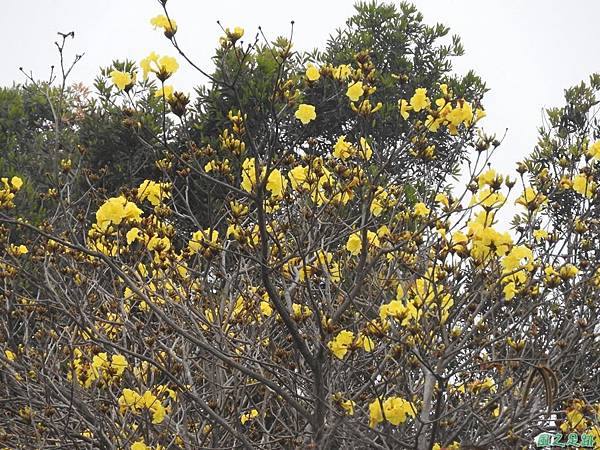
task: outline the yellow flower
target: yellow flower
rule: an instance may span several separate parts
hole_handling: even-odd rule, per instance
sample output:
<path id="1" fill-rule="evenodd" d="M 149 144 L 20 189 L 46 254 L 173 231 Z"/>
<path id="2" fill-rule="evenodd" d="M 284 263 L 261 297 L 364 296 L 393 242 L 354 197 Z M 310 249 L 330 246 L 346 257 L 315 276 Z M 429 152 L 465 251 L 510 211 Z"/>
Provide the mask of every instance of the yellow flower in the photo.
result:
<path id="1" fill-rule="evenodd" d="M 126 87 L 131 85 L 134 81 L 132 75 L 128 72 L 123 72 L 115 70 L 109 72 L 113 83 L 119 90 L 125 90 Z"/>
<path id="2" fill-rule="evenodd" d="M 150 391 L 146 390 L 142 396 L 138 398 L 136 402 L 138 406 L 142 406 L 148 409 L 152 414 L 152 424 L 158 424 L 163 422 L 166 414 L 166 410 L 158 398 Z"/>
<path id="3" fill-rule="evenodd" d="M 428 216 L 430 212 L 429 208 L 427 208 L 425 204 L 421 202 L 418 203 L 414 205 L 414 213 L 415 215 L 420 217 L 424 217 Z"/>
<path id="4" fill-rule="evenodd" d="M 570 407 L 567 408 L 566 419 L 567 419 L 560 427 L 563 432 L 566 432 L 572 430 L 583 431 L 587 426 L 587 422 L 581 410 L 582 405 L 580 401 L 575 400 Z"/>
<path id="5" fill-rule="evenodd" d="M 375 344 L 373 340 L 369 337 L 362 334 L 360 334 L 357 339 L 355 344 L 358 346 L 362 347 L 364 351 L 368 352 L 372 352 L 375 348 Z"/>
<path id="6" fill-rule="evenodd" d="M 193 233 L 188 245 L 191 251 L 195 253 L 199 251 L 203 245 L 213 248 L 216 248 L 218 245 L 219 234 L 217 230 L 206 229 L 202 231 L 200 230 Z"/>
<path id="7" fill-rule="evenodd" d="M 442 448 L 440 444 L 439 443 L 435 443 L 432 448 L 432 450 L 460 450 L 461 447 L 459 442 L 455 441 L 454 441 L 449 445 L 447 446 Z"/>
<path id="8" fill-rule="evenodd" d="M 421 110 L 426 108 L 430 106 L 430 101 L 427 96 L 427 88 L 417 88 L 414 95 L 410 100 L 410 105 L 416 113 Z"/>
<path id="9" fill-rule="evenodd" d="M 455 130 L 461 123 L 470 124 L 473 118 L 473 113 L 471 105 L 467 102 L 463 100 L 459 100 L 458 106 L 453 109 L 446 115 L 446 119 L 450 122 L 449 128 L 454 127 Z"/>
<path id="10" fill-rule="evenodd" d="M 236 26 L 232 32 L 229 28 L 226 28 L 225 32 L 229 39 L 234 42 L 240 39 L 244 34 L 244 28 L 240 27 L 241 26 Z"/>
<path id="11" fill-rule="evenodd" d="M 345 400 L 343 397 L 342 393 L 338 392 L 332 396 L 332 397 L 335 402 L 345 411 L 347 415 L 353 416 L 354 414 L 355 402 L 351 400 Z"/>
<path id="12" fill-rule="evenodd" d="M 259 305 L 260 310 L 262 315 L 269 317 L 273 314 L 273 309 L 268 301 L 261 301 Z"/>
<path id="13" fill-rule="evenodd" d="M 16 357 L 15 353 L 10 350 L 5 350 L 4 352 L 7 359 L 11 361 L 15 361 Z"/>
<path id="14" fill-rule="evenodd" d="M 333 75 L 334 79 L 342 81 L 346 80 L 350 75 L 352 71 L 351 67 L 345 64 L 341 64 L 343 65 L 338 66 L 333 69 Z"/>
<path id="15" fill-rule="evenodd" d="M 415 412 L 414 407 L 411 403 L 404 399 L 399 397 L 390 397 L 383 402 L 383 407 L 386 420 L 390 422 L 393 425 L 399 425 L 405 422 L 408 416 L 415 418 Z"/>
<path id="16" fill-rule="evenodd" d="M 156 90 L 154 94 L 155 99 L 156 98 L 160 98 L 164 97 L 166 101 L 172 100 L 173 96 L 174 89 L 172 85 L 166 85 L 161 88 Z"/>
<path id="17" fill-rule="evenodd" d="M 559 269 L 559 273 L 562 278 L 567 279 L 573 278 L 579 273 L 579 269 L 575 266 L 572 264 L 568 263 L 564 265 Z"/>
<path id="18" fill-rule="evenodd" d="M 166 35 L 171 36 L 177 31 L 177 27 L 176 22 L 172 19 L 170 19 L 163 15 L 158 15 L 151 19 L 150 23 L 153 25 L 155 29 L 159 27 L 163 29 Z"/>
<path id="19" fill-rule="evenodd" d="M 359 81 L 352 84 L 350 84 L 346 92 L 346 95 L 351 101 L 356 102 L 364 93 L 363 82 Z"/>
<path id="20" fill-rule="evenodd" d="M 290 179 L 293 190 L 298 190 L 301 188 L 309 188 L 310 186 L 306 182 L 308 175 L 308 168 L 304 166 L 296 166 L 288 172 L 288 178 Z"/>
<path id="21" fill-rule="evenodd" d="M 122 414 L 129 409 L 135 412 L 144 405 L 141 401 L 142 397 L 135 391 L 126 387 L 122 392 L 122 395 L 119 397 L 118 402 L 120 411 Z"/>
<path id="22" fill-rule="evenodd" d="M 350 346 L 354 340 L 354 333 L 346 330 L 341 330 L 336 336 L 333 340 L 328 343 L 328 347 L 335 356 L 339 359 L 343 359 L 348 351 Z"/>
<path id="23" fill-rule="evenodd" d="M 402 317 L 406 315 L 407 309 L 404 305 L 400 299 L 396 299 L 389 302 L 389 303 L 381 305 L 379 314 L 382 321 L 388 317 Z"/>
<path id="24" fill-rule="evenodd" d="M 159 79 L 162 79 L 162 81 L 173 74 L 177 70 L 179 66 L 175 58 L 168 56 L 164 56 L 160 58 L 158 66 L 159 66 L 159 74 L 158 72 Z M 167 74 L 167 76 L 163 78 L 160 77 L 161 73 Z"/>
<path id="25" fill-rule="evenodd" d="M 140 221 L 142 212 L 135 203 L 127 201 L 124 196 L 109 198 L 98 210 L 96 213 L 96 218 L 99 228 L 104 231 L 111 224 L 118 225 L 125 219 L 130 219 L 136 221 Z"/>
<path id="26" fill-rule="evenodd" d="M 11 184 L 15 190 L 19 191 L 23 184 L 23 182 L 21 178 L 17 176 L 13 176 L 11 179 Z"/>
<path id="27" fill-rule="evenodd" d="M 151 180 L 144 180 L 140 185 L 137 190 L 137 198 L 141 201 L 146 199 L 154 206 L 158 206 L 166 199 L 171 197 L 169 190 L 172 184 L 168 183 L 158 183 Z"/>
<path id="28" fill-rule="evenodd" d="M 446 194 L 441 192 L 437 194 L 436 193 L 435 200 L 436 202 L 440 203 L 446 207 L 446 208 L 450 208 L 449 200 Z"/>
<path id="29" fill-rule="evenodd" d="M 259 416 L 259 414 L 258 410 L 254 409 L 251 410 L 245 413 L 240 416 L 240 421 L 243 425 Z"/>
<path id="30" fill-rule="evenodd" d="M 292 309 L 293 317 L 296 319 L 305 319 L 311 316 L 312 315 L 312 311 L 311 310 L 308 306 L 295 303 L 292 304 Z"/>
<path id="31" fill-rule="evenodd" d="M 409 112 L 412 108 L 410 107 L 408 102 L 404 99 L 402 99 L 398 101 L 398 106 L 400 110 L 400 113 L 404 120 L 407 120 L 409 116 Z"/>
<path id="32" fill-rule="evenodd" d="M 515 201 L 515 204 L 519 204 L 524 206 L 530 210 L 535 210 L 539 208 L 542 204 L 547 203 L 547 197 L 544 195 L 535 191 L 532 187 L 526 187 L 524 191 L 520 197 Z"/>
<path id="33" fill-rule="evenodd" d="M 283 198 L 283 195 L 287 186 L 287 181 L 278 169 L 275 169 L 271 171 L 267 180 L 266 188 L 271 194 L 273 198 L 278 199 Z"/>
<path id="34" fill-rule="evenodd" d="M 533 236 L 537 242 L 548 238 L 550 236 L 549 235 L 548 231 L 540 229 L 533 231 Z"/>
<path id="35" fill-rule="evenodd" d="M 388 193 L 381 187 L 379 187 L 376 192 L 370 207 L 370 210 L 373 215 L 377 217 L 381 215 L 387 203 L 388 197 Z"/>
<path id="36" fill-rule="evenodd" d="M 28 253 L 28 250 L 26 246 L 22 244 L 17 246 L 18 245 L 11 244 L 10 245 L 7 250 L 9 254 L 15 257 L 17 257 Z"/>
<path id="37" fill-rule="evenodd" d="M 116 374 L 120 376 L 128 366 L 128 362 L 126 358 L 122 355 L 115 354 L 117 355 L 112 355 L 111 367 L 115 370 Z"/>
<path id="38" fill-rule="evenodd" d="M 478 181 L 479 186 L 480 190 L 485 185 L 491 186 L 495 181 L 497 177 L 497 174 L 495 170 L 491 169 L 488 170 L 480 175 L 479 174 Z"/>
<path id="39" fill-rule="evenodd" d="M 529 265 L 533 260 L 533 254 L 531 250 L 527 247 L 522 245 L 518 245 L 513 247 L 509 253 L 502 260 L 502 264 L 505 273 L 509 273 L 522 266 L 522 260 L 525 259 L 526 261 L 524 268 L 533 268 Z"/>
<path id="40" fill-rule="evenodd" d="M 92 361 L 92 366 L 94 370 L 98 373 L 98 369 L 104 368 L 108 368 L 109 367 L 108 356 L 106 352 L 102 352 L 93 356 Z"/>
<path id="41" fill-rule="evenodd" d="M 370 417 L 369 426 L 373 429 L 377 425 L 383 421 L 383 412 L 381 399 L 378 398 L 369 404 L 369 413 Z"/>
<path id="42" fill-rule="evenodd" d="M 353 149 L 352 145 L 345 140 L 346 135 L 339 136 L 335 145 L 334 146 L 333 156 L 340 159 L 345 160 L 353 155 Z"/>
<path id="43" fill-rule="evenodd" d="M 246 158 L 242 164 L 242 181 L 241 186 L 244 190 L 248 192 L 252 192 L 256 187 L 258 183 L 256 172 L 256 163 L 255 158 Z M 259 177 L 263 178 L 267 169 L 263 167 L 259 172 Z"/>
<path id="44" fill-rule="evenodd" d="M 600 158 L 600 141 L 596 141 L 595 143 L 588 147 L 587 154 L 591 156 L 593 158 Z"/>
<path id="45" fill-rule="evenodd" d="M 143 78 L 147 80 L 148 73 L 154 71 L 152 64 L 154 63 L 155 67 L 158 63 L 159 57 L 159 55 L 154 52 L 151 52 L 148 56 L 140 61 L 140 67 L 142 68 L 143 74 Z"/>
<path id="46" fill-rule="evenodd" d="M 305 125 L 316 118 L 315 106 L 307 104 L 300 104 L 296 112 L 295 113 L 295 117 L 299 120 Z"/>
<path id="47" fill-rule="evenodd" d="M 311 64 L 309 64 L 306 69 L 305 75 L 306 77 L 309 81 L 316 81 L 320 78 L 320 74 L 319 69 L 314 66 Z"/>
<path id="48" fill-rule="evenodd" d="M 351 400 L 347 400 L 342 402 L 341 401 L 340 405 L 346 412 L 349 415 L 354 415 L 354 412 L 355 402 Z"/>
<path id="49" fill-rule="evenodd" d="M 360 154 L 365 160 L 369 160 L 372 156 L 372 149 L 369 144 L 367 140 L 363 137 L 361 137 L 360 140 L 360 144 L 361 150 Z"/>
<path id="50" fill-rule="evenodd" d="M 149 408 L 152 414 L 152 423 L 155 424 L 159 424 L 163 422 L 166 415 L 166 409 L 159 400 L 156 400 L 156 401 L 153 406 Z"/>
<path id="51" fill-rule="evenodd" d="M 346 246 L 346 248 L 351 254 L 355 256 L 359 254 L 360 254 L 362 247 L 362 243 L 361 239 L 360 234 L 359 232 L 355 232 L 349 236 Z"/>
<path id="52" fill-rule="evenodd" d="M 142 239 L 143 235 L 140 229 L 136 227 L 132 227 L 126 234 L 126 238 L 128 246 L 129 245 L 134 241 L 138 239 Z"/>
<path id="53" fill-rule="evenodd" d="M 130 450 L 152 450 L 152 448 L 151 447 L 146 445 L 143 439 L 142 440 L 134 442 L 130 447 Z"/>
<path id="54" fill-rule="evenodd" d="M 577 174 L 573 179 L 573 189 L 580 194 L 588 198 L 591 198 L 595 189 L 595 184 L 592 179 L 583 174 Z"/>
<path id="55" fill-rule="evenodd" d="M 494 191 L 486 187 L 479 192 L 479 201 L 482 206 L 491 208 L 492 207 L 499 207 L 506 200 L 502 193 Z M 474 196 L 471 201 L 471 205 L 477 203 L 477 198 Z"/>
<path id="56" fill-rule="evenodd" d="M 494 253 L 498 256 L 504 256 L 508 251 L 512 243 L 512 239 L 509 233 L 500 233 L 492 228 L 490 227 L 486 227 L 475 233 L 474 233 L 472 254 L 474 258 L 483 260 Z"/>
<path id="57" fill-rule="evenodd" d="M 140 61 L 140 66 L 143 71 L 143 75 L 144 79 L 147 79 L 148 73 L 152 72 L 156 74 L 158 79 L 164 82 L 167 79 L 178 69 L 179 65 L 174 57 L 166 56 L 161 57 L 153 51 L 149 56 Z"/>

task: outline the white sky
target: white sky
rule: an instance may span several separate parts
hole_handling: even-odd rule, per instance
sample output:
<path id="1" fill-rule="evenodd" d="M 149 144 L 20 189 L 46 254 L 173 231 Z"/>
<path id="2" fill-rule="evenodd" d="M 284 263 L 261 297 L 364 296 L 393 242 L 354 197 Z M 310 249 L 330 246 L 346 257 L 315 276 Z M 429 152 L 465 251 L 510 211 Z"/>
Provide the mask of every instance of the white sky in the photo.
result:
<path id="1" fill-rule="evenodd" d="M 514 175 L 514 163 L 529 153 L 535 144 L 543 108 L 561 105 L 564 88 L 579 82 L 595 71 L 600 71 L 600 51 L 597 21 L 600 16 L 600 1 L 526 0 L 453 0 L 414 0 L 428 23 L 442 22 L 462 38 L 467 53 L 455 61 L 456 72 L 463 73 L 472 67 L 491 88 L 483 103 L 489 115 L 482 124 L 489 131 L 501 135 L 508 129 L 506 138 L 493 161 L 494 169 Z M 160 5 L 154 0 L 2 0 L 2 12 L 0 16 L 0 40 L 2 44 L 3 66 L 0 72 L 0 86 L 25 81 L 17 67 L 22 66 L 39 78 L 47 77 L 50 65 L 57 63 L 57 54 L 53 44 L 57 31 L 76 31 L 76 40 L 68 45 L 70 54 L 85 52 L 84 58 L 75 70 L 71 81 L 91 82 L 101 66 L 108 66 L 112 60 L 129 58 L 138 61 L 153 50 L 161 54 L 175 54 L 166 38 L 149 24 L 149 19 L 160 12 Z M 323 48 L 329 34 L 342 25 L 353 12 L 353 0 L 254 1 L 230 0 L 219 2 L 195 0 L 168 0 L 169 12 L 179 25 L 178 41 L 201 66 L 210 68 L 210 57 L 222 33 L 215 21 L 220 20 L 224 26 L 242 25 L 248 35 L 254 35 L 260 24 L 268 38 L 289 34 L 289 20 L 295 20 L 295 49 Z M 177 89 L 189 91 L 202 80 L 180 60 L 182 68 L 171 80 Z"/>

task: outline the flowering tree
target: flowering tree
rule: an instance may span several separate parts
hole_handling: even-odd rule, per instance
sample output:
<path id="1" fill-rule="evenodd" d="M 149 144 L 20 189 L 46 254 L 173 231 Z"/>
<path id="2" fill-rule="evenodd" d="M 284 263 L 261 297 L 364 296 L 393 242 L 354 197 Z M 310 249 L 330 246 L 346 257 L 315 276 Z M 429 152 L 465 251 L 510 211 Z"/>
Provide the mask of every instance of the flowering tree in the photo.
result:
<path id="1" fill-rule="evenodd" d="M 159 176 L 124 185 L 116 195 L 97 188 L 83 158 L 62 168 L 54 213 L 35 225 L 15 208 L 28 179 L 4 177 L 0 192 L 3 367 L 0 442 L 16 447 L 168 449 L 172 448 L 527 448 L 540 431 L 587 432 L 583 446 L 600 437 L 597 418 L 598 336 L 595 195 L 597 147 L 592 110 L 598 82 L 568 92 L 569 107 L 548 112 L 550 127 L 542 132 L 539 149 L 519 167 L 519 180 L 501 175 L 487 166 L 499 143 L 481 129 L 483 86 L 472 74 L 463 79 L 451 76 L 445 64 L 423 74 L 424 61 L 461 52 L 457 39 L 453 49 L 423 52 L 424 36 L 442 37 L 446 29 L 425 27 L 413 7 L 362 5 L 348 26 L 364 30 L 330 42 L 330 53 L 320 58 L 293 52 L 289 40 L 243 42 L 244 29 L 224 29 L 213 75 L 196 66 L 176 40 L 177 26 L 162 0 L 163 13 L 151 20 L 173 44 L 176 51 L 211 82 L 194 107 L 166 82 L 179 67 L 175 58 L 152 53 L 139 64 L 114 66 L 103 89 L 139 145 L 151 156 Z M 365 32 L 376 17 L 398 31 L 391 35 L 404 50 L 397 59 Z M 502 230 L 495 217 L 518 180 L 521 186 L 513 232 Z M 461 161 L 471 181 L 465 189 L 452 189 L 451 175 Z M 151 112 L 153 97 L 163 107 L 152 120 L 138 120 Z M 88 185 L 76 199 L 69 195 L 72 186 Z"/>

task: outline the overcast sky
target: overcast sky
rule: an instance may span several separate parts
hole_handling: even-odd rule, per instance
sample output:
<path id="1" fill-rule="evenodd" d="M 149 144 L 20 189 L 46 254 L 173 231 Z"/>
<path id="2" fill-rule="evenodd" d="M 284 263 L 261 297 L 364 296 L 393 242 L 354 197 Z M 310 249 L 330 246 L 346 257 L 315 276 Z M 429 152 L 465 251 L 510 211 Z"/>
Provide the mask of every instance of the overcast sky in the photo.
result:
<path id="1" fill-rule="evenodd" d="M 455 60 L 455 69 L 459 74 L 473 68 L 491 89 L 484 101 L 488 116 L 481 125 L 500 136 L 508 129 L 507 135 L 494 160 L 495 169 L 513 174 L 514 162 L 523 158 L 534 147 L 543 108 L 562 104 L 563 89 L 600 70 L 600 51 L 597 22 L 600 15 L 600 1 L 528 0 L 452 0 L 415 0 L 415 4 L 424 13 L 426 23 L 442 22 L 462 38 L 467 54 Z M 153 50 L 161 54 L 175 54 L 167 40 L 149 24 L 149 19 L 161 11 L 156 0 L 2 0 L 0 23 L 3 63 L 0 73 L 0 86 L 25 81 L 17 67 L 22 66 L 37 78 L 46 78 L 51 64 L 58 62 L 54 43 L 57 31 L 75 31 L 76 40 L 68 45 L 70 54 L 86 52 L 76 69 L 71 80 L 91 83 L 100 65 L 107 66 L 114 59 L 132 58 L 138 61 Z M 353 12 L 353 0 L 262 1 L 234 0 L 223 1 L 169 0 L 169 11 L 179 26 L 178 41 L 201 66 L 210 67 L 210 57 L 222 33 L 215 22 L 219 19 L 224 26 L 243 26 L 253 36 L 260 24 L 269 38 L 289 34 L 289 21 L 295 20 L 295 49 L 323 48 L 329 34 L 343 23 Z M 171 80 L 177 89 L 188 91 L 201 80 L 180 61 L 182 68 Z"/>

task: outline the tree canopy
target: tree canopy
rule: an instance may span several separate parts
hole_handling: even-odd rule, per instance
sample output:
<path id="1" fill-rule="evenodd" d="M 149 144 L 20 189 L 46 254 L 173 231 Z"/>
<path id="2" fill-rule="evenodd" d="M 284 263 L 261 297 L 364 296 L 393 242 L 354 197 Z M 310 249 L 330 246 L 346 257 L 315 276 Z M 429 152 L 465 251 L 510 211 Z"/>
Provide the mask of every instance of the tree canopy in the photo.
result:
<path id="1" fill-rule="evenodd" d="M 120 448 L 139 450 L 215 448 L 346 448 L 487 449 L 558 445 L 557 433 L 565 445 L 600 449 L 600 344 L 597 192 L 600 137 L 596 115 L 600 76 L 565 91 L 566 106 L 547 110 L 537 145 L 511 175 L 493 170 L 494 155 L 502 150 L 499 140 L 485 132 L 485 84 L 473 73 L 453 74 L 451 60 L 463 53 L 462 43 L 443 25 L 428 26 L 412 4 L 356 3 L 356 12 L 319 51 L 297 51 L 288 38 L 246 37 L 243 27 L 224 28 L 214 55 L 214 71 L 195 66 L 177 39 L 177 25 L 164 0 L 151 22 L 172 43 L 175 56 L 151 53 L 139 62 L 116 61 L 101 70 L 92 90 L 59 80 L 0 89 L 0 310 L 3 316 L 0 337 L 0 443 L 8 448 Z M 192 98 L 168 84 L 182 63 L 198 71 L 200 85 Z M 498 222 L 498 211 L 515 207 L 511 228 Z M 456 182 L 462 168 L 467 185 Z M 516 190 L 516 203 L 507 199 Z"/>

